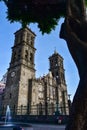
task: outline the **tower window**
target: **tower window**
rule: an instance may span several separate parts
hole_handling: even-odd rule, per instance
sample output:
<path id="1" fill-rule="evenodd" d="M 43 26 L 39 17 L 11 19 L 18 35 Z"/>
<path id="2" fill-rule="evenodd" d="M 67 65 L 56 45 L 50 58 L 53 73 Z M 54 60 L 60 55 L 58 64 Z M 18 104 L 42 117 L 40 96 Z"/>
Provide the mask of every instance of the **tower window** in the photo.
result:
<path id="1" fill-rule="evenodd" d="M 23 33 L 21 33 L 20 35 L 20 39 L 22 42 L 23 37 Z M 25 37 L 25 34 L 24 35 Z"/>
<path id="2" fill-rule="evenodd" d="M 18 34 L 15 39 L 16 44 L 19 44 L 20 42 L 20 38 L 21 38 L 20 34 Z"/>
<path id="3" fill-rule="evenodd" d="M 15 44 L 17 44 L 18 39 L 18 35 L 16 36 L 15 37 Z"/>
<path id="4" fill-rule="evenodd" d="M 30 53 L 30 60 L 33 64 L 33 55 L 34 54 Z"/>
<path id="5" fill-rule="evenodd" d="M 33 40 L 33 37 L 31 35 L 31 40 Z"/>
<path id="6" fill-rule="evenodd" d="M 31 45 L 33 46 L 33 41 L 31 41 Z"/>
<path id="7" fill-rule="evenodd" d="M 31 37 L 31 45 L 33 46 L 34 41 L 34 37 Z"/>
<path id="8" fill-rule="evenodd" d="M 27 43 L 31 42 L 30 41 L 30 35 L 31 34 L 27 33 Z"/>
<path id="9" fill-rule="evenodd" d="M 12 57 L 12 61 L 13 63 L 16 59 L 16 52 L 14 52 Z"/>
<path id="10" fill-rule="evenodd" d="M 21 49 L 20 51 L 19 49 L 18 54 L 18 60 L 20 57 Z"/>
<path id="11" fill-rule="evenodd" d="M 26 49 L 25 54 L 25 60 L 28 60 L 28 51 Z"/>

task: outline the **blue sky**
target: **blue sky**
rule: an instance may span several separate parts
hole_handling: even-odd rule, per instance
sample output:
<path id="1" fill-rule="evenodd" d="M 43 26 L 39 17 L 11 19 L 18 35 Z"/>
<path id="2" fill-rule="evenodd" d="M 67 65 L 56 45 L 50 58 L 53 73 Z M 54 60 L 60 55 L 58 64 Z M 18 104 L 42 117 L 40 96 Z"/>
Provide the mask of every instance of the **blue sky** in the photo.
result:
<path id="1" fill-rule="evenodd" d="M 37 24 L 30 24 L 29 28 L 38 36 L 36 36 L 35 45 L 36 49 L 37 49 L 35 57 L 35 69 L 37 70 L 36 73 L 36 77 L 43 76 L 43 74 L 47 74 L 49 70 L 49 62 L 48 58 L 54 53 L 55 47 L 56 49 L 56 51 L 64 58 L 64 62 L 65 76 L 68 92 L 70 95 L 71 93 L 71 100 L 73 97 L 75 92 L 78 85 L 79 79 L 78 72 L 75 64 L 69 52 L 65 41 L 64 40 L 59 38 L 59 32 L 62 21 L 63 23 L 63 18 L 62 20 L 61 18 L 58 24 L 58 25 L 55 30 L 53 30 L 50 34 L 46 34 L 42 35 L 37 26 Z M 22 27 L 21 26 L 20 24 L 16 22 L 14 23 L 10 23 L 6 18 L 6 9 L 5 5 L 1 2 L 0 3 L 0 81 L 2 77 L 6 72 L 9 66 L 12 51 L 11 48 L 14 44 L 14 32 L 15 32 Z"/>

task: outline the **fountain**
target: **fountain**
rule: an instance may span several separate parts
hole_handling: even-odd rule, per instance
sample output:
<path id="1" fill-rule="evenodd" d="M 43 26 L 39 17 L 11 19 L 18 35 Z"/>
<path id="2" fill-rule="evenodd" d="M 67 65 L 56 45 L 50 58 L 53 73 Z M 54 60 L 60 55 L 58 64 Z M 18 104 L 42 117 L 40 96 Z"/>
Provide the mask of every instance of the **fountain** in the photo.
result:
<path id="1" fill-rule="evenodd" d="M 11 122 L 12 117 L 11 116 L 11 111 L 9 105 L 7 105 L 6 114 L 5 118 L 5 122 L 4 123 L 0 123 L 0 130 L 33 130 L 32 126 L 28 124 L 19 123 L 15 123 Z"/>
<path id="2" fill-rule="evenodd" d="M 11 120 L 11 113 L 9 105 L 7 105 L 6 114 L 5 120 L 5 124 L 8 124 Z"/>

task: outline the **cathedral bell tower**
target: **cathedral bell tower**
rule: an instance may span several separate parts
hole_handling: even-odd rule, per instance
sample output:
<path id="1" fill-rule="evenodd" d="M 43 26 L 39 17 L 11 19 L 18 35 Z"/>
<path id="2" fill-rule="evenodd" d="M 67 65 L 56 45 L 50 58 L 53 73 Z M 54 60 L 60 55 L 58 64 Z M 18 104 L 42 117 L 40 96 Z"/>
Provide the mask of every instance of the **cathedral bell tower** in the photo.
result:
<path id="1" fill-rule="evenodd" d="M 10 106 L 10 107 L 27 106 L 28 102 L 29 83 L 29 79 L 31 79 L 35 77 L 35 66 L 34 62 L 35 52 L 34 43 L 35 37 L 36 35 L 27 27 L 19 30 L 15 33 L 15 37 L 14 46 L 12 48 L 12 56 L 9 69 L 8 68 L 7 81 L 4 96 L 3 106 L 11 105 Z"/>
<path id="2" fill-rule="evenodd" d="M 49 57 L 50 67 L 50 69 L 48 69 L 52 72 L 52 76 L 56 79 L 57 83 L 58 84 L 62 84 L 60 83 L 65 84 L 65 79 L 64 70 L 65 72 L 63 65 L 63 58 L 55 51 L 57 50 L 55 50 L 53 55 Z"/>
<path id="3" fill-rule="evenodd" d="M 52 75 L 56 81 L 56 98 L 57 110 L 58 112 L 58 107 L 64 108 L 62 109 L 62 113 L 66 114 L 67 113 L 68 115 L 68 101 L 67 92 L 67 88 L 65 78 L 65 71 L 63 65 L 63 58 L 55 51 L 57 50 L 55 50 L 53 55 L 49 57 L 50 69 L 49 69 L 52 73 Z M 59 101 L 60 96 L 61 98 Z"/>

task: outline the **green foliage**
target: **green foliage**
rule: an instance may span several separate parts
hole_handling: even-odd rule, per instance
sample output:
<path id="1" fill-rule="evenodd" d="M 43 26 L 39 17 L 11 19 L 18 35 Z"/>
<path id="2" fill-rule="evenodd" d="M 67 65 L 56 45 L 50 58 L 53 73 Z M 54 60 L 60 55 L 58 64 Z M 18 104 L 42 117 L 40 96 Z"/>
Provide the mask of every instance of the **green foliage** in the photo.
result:
<path id="1" fill-rule="evenodd" d="M 8 0 L 7 4 L 6 2 L 8 8 L 7 13 L 7 18 L 10 22 L 19 21 L 22 25 L 23 28 L 27 26 L 25 25 L 32 23 L 36 23 L 34 22 L 38 23 L 38 27 L 40 28 L 40 32 L 41 30 L 43 35 L 45 33 L 50 33 L 54 28 L 55 30 L 55 28 L 58 23 L 58 21 L 60 18 L 61 17 L 65 15 L 65 8 L 61 9 L 61 8 L 61 7 L 58 7 L 59 8 L 60 8 L 60 10 L 56 11 L 56 13 L 54 12 L 56 5 L 54 7 L 53 5 L 51 6 L 52 10 L 51 10 L 49 5 L 48 4 L 45 8 L 44 6 L 40 7 L 39 3 L 38 6 L 36 6 L 32 4 L 32 0 L 28 1 L 28 2 L 25 0 Z"/>
<path id="2" fill-rule="evenodd" d="M 38 23 L 38 27 L 40 28 L 40 32 L 41 30 L 43 35 L 46 31 L 46 33 L 50 33 L 54 28 L 55 30 L 55 28 L 58 23 L 58 19 L 51 18 L 51 19 L 44 20 L 42 24 L 42 22 Z M 43 25 L 43 23 L 44 23 L 44 24 Z"/>
<path id="3" fill-rule="evenodd" d="M 66 13 L 66 4 L 64 3 L 62 3 L 61 6 L 57 5 L 53 7 L 54 6 L 49 5 L 51 6 L 47 5 L 46 7 L 44 6 L 40 7 L 39 3 L 38 6 L 32 4 L 32 0 L 0 0 L 0 1 L 4 1 L 7 7 L 7 19 L 11 22 L 12 22 L 16 21 L 21 23 L 23 28 L 27 25 L 31 23 L 38 23 L 38 27 L 40 28 L 40 32 L 41 30 L 43 35 L 45 33 L 50 33 L 54 28 L 55 30 L 56 25 L 58 24 L 58 20 L 62 17 L 65 17 Z M 85 1 L 87 5 L 87 0 L 85 0 Z M 59 8 L 59 10 L 55 9 L 58 8 Z M 64 0 L 62 1 L 64 2 Z"/>
<path id="4" fill-rule="evenodd" d="M 55 30 L 56 25 L 57 27 L 58 21 L 60 18 L 61 17 L 63 16 L 61 15 L 56 18 L 52 18 L 44 19 L 43 23 L 42 21 L 40 22 L 39 20 L 38 24 L 38 28 L 39 27 L 41 32 L 43 33 L 41 34 L 48 33 L 49 33 L 53 30 Z"/>

